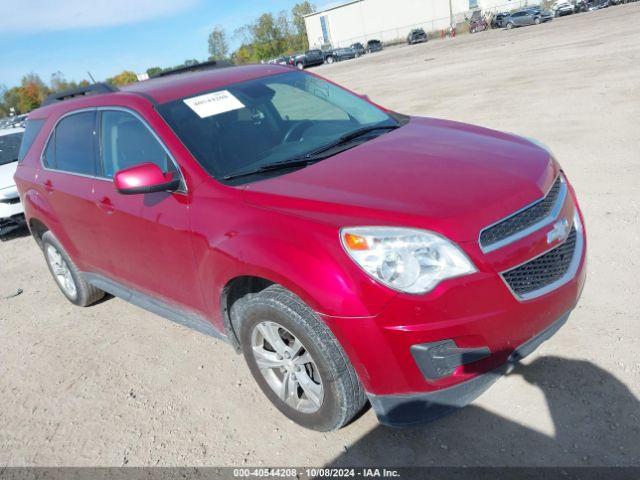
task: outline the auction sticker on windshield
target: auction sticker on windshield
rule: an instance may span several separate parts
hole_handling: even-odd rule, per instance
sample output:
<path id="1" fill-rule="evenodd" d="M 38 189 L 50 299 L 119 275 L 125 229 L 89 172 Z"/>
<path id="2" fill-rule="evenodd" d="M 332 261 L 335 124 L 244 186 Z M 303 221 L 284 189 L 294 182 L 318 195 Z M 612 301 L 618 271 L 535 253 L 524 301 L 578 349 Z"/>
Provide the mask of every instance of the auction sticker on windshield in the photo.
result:
<path id="1" fill-rule="evenodd" d="M 238 109 L 244 108 L 244 105 L 232 94 L 226 90 L 214 92 L 182 100 L 201 118 L 205 118 Z"/>

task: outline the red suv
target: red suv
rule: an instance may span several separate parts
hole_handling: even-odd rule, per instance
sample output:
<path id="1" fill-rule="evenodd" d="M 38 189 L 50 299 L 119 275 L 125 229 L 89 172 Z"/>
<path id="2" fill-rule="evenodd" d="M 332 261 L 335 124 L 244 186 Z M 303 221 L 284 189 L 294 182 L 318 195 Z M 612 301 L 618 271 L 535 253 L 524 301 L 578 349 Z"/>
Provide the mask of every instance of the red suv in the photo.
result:
<path id="1" fill-rule="evenodd" d="M 243 354 L 259 386 L 280 411 L 300 425 L 319 430 L 336 429 L 350 421 L 369 401 L 382 423 L 406 426 L 464 406 L 483 391 L 511 363 L 527 355 L 561 326 L 577 303 L 584 283 L 585 233 L 575 194 L 554 157 L 540 144 L 517 136 L 450 121 L 399 115 L 313 74 L 278 65 L 257 65 L 177 74 L 142 82 L 117 90 L 101 85 L 59 95 L 29 115 L 22 158 L 15 176 L 30 228 L 61 291 L 74 304 L 88 307 L 107 292 L 206 334 L 224 339 Z"/>

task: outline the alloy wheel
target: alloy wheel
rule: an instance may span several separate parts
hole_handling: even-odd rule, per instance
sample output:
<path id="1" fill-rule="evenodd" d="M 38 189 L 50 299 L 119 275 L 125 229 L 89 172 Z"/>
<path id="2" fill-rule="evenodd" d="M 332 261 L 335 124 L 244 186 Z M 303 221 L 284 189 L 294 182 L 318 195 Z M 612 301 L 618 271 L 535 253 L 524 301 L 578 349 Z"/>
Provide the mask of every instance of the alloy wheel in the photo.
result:
<path id="1" fill-rule="evenodd" d="M 77 295 L 77 288 L 74 280 L 68 265 L 56 247 L 50 244 L 47 244 L 46 249 L 46 257 L 53 273 L 54 277 L 61 288 L 70 298 L 75 299 Z"/>
<path id="2" fill-rule="evenodd" d="M 252 331 L 251 338 L 251 344 L 253 355 L 259 370 L 270 387 L 277 394 L 279 398 L 292 408 L 303 413 L 314 413 L 321 408 L 324 397 L 323 383 L 316 364 L 310 353 L 306 348 L 288 329 L 273 321 L 263 321 L 256 324 Z"/>

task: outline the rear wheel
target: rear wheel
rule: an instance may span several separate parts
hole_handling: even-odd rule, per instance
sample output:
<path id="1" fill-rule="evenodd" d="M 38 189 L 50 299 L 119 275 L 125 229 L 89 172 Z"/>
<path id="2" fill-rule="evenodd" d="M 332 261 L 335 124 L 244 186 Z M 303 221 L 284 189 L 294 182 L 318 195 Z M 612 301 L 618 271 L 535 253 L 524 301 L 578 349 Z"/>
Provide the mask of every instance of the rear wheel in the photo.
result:
<path id="1" fill-rule="evenodd" d="M 296 66 L 299 70 L 303 70 L 304 68 L 304 64 L 302 62 L 298 62 L 296 65 Z"/>
<path id="2" fill-rule="evenodd" d="M 51 232 L 45 232 L 42 236 L 42 247 L 47 265 L 59 288 L 69 301 L 79 306 L 88 306 L 99 300 L 104 296 L 105 292 L 88 283 L 82 276 L 73 262 L 62 246 Z"/>
<path id="3" fill-rule="evenodd" d="M 329 56 L 329 58 L 328 56 L 326 62 L 330 64 L 334 63 L 335 60 L 333 56 Z"/>
<path id="4" fill-rule="evenodd" d="M 509 30 L 513 28 L 514 26 L 514 24 L 510 22 L 510 23 L 507 24 L 506 28 Z"/>
<path id="5" fill-rule="evenodd" d="M 534 19 L 534 23 L 537 25 L 539 25 L 541 23 L 541 19 L 538 17 Z"/>
<path id="6" fill-rule="evenodd" d="M 366 402 L 365 394 L 353 368 L 333 334 L 311 309 L 296 296 L 281 286 L 273 285 L 259 293 L 247 295 L 233 304 L 231 311 L 232 323 L 239 337 L 245 359 L 253 376 L 264 393 L 279 410 L 293 421 L 307 428 L 322 431 L 339 429 L 360 412 Z"/>

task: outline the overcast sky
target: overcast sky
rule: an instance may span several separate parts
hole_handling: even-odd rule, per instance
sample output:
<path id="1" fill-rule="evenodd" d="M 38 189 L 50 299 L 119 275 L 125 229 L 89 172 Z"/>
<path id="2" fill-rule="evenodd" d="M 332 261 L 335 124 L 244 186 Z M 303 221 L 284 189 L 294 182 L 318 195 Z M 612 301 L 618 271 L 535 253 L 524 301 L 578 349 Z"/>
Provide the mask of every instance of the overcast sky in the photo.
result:
<path id="1" fill-rule="evenodd" d="M 261 13 L 289 10 L 297 0 L 58 0 L 54 1 L 36 0 L 18 0 L 0 5 L 0 84 L 9 87 L 17 84 L 24 73 L 35 72 L 48 82 L 52 73 L 59 70 L 70 80 L 88 79 L 87 70 L 99 81 L 126 69 L 141 72 L 152 66 L 173 66 L 191 58 L 204 60 L 208 57 L 207 36 L 217 23 L 226 28 L 230 36 L 236 28 L 253 20 Z M 317 0 L 314 4 L 320 8 L 334 1 Z M 230 38 L 233 48 L 239 42 Z"/>

